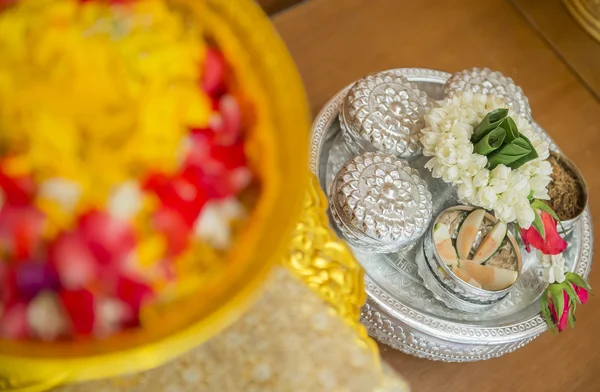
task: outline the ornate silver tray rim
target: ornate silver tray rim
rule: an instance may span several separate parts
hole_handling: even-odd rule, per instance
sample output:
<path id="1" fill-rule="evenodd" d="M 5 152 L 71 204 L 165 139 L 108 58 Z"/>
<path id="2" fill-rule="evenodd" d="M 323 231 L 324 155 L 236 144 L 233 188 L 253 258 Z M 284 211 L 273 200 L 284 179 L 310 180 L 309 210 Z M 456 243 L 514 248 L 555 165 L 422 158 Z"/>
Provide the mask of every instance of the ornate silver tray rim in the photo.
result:
<path id="1" fill-rule="evenodd" d="M 495 344 L 509 343 L 517 341 L 529 341 L 548 329 L 539 312 L 526 319 L 502 325 L 492 326 L 484 326 L 471 323 L 445 320 L 426 314 L 421 311 L 399 301 L 382 289 L 369 277 L 365 275 L 365 283 L 368 296 L 368 303 L 364 307 L 370 309 L 373 305 L 387 312 L 389 316 L 409 327 L 439 339 L 453 342 L 471 344 Z M 320 179 L 319 157 L 322 153 L 323 139 L 326 133 L 337 117 L 340 105 L 345 95 L 352 85 L 352 83 L 341 90 L 328 101 L 316 117 L 311 136 L 311 146 L 309 164 L 310 170 Z M 580 229 L 582 233 L 582 241 L 573 270 L 586 278 L 590 273 L 593 249 L 593 235 L 589 207 L 587 207 L 580 223 Z M 442 84 L 451 76 L 448 72 L 418 68 L 403 68 L 396 70 L 413 82 L 430 82 Z M 543 135 L 549 144 L 551 150 L 560 151 L 557 144 L 533 121 L 534 129 Z M 424 350 L 420 355 L 418 349 L 402 347 L 403 351 L 434 359 L 444 359 L 442 355 L 438 358 Z M 487 359 L 485 358 L 473 358 L 468 360 Z M 371 330 L 374 326 L 366 326 Z M 370 301 L 375 302 L 369 306 Z"/>

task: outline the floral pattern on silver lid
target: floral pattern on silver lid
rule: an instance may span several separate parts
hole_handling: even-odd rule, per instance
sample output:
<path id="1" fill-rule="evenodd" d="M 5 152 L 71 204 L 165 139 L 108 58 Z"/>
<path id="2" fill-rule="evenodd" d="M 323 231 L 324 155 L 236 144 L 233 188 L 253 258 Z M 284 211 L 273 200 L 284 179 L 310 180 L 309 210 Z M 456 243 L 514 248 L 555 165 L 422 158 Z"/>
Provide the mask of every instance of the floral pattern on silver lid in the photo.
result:
<path id="1" fill-rule="evenodd" d="M 448 80 L 444 88 L 444 97 L 453 97 L 456 93 L 464 91 L 471 91 L 477 93 L 490 94 L 498 96 L 503 98 L 511 109 L 531 122 L 532 117 L 531 110 L 528 99 L 524 94 L 522 89 L 514 83 L 513 79 L 505 76 L 501 73 L 497 71 L 493 71 L 488 68 L 476 68 L 466 69 L 453 74 Z"/>
<path id="2" fill-rule="evenodd" d="M 369 248 L 379 252 L 389 252 L 396 251 L 420 238 L 428 228 L 432 215 L 432 197 L 424 180 L 419 176 L 418 172 L 410 167 L 407 162 L 391 155 L 380 152 L 367 152 L 348 161 L 337 175 L 330 189 L 330 199 L 331 211 L 341 233 L 356 246 Z"/>
<path id="3" fill-rule="evenodd" d="M 430 101 L 426 93 L 421 91 L 416 85 L 411 83 L 404 77 L 394 70 L 369 75 L 357 81 L 352 87 L 344 100 L 342 109 L 340 113 L 340 122 L 345 133 L 347 141 L 355 143 L 354 149 L 359 148 L 366 151 L 382 151 L 400 157 L 410 157 L 420 152 L 420 144 L 418 138 L 419 132 L 424 126 L 424 115 L 430 106 Z"/>

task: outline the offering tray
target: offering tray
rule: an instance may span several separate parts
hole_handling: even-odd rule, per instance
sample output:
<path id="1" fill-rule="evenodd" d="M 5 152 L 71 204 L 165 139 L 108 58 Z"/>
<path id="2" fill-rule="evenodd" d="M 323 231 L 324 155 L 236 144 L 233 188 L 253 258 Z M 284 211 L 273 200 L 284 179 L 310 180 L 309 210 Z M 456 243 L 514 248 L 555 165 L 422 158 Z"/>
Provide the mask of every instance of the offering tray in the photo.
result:
<path id="1" fill-rule="evenodd" d="M 428 359 L 455 362 L 477 361 L 501 356 L 522 347 L 548 329 L 540 313 L 539 298 L 547 286 L 542 277 L 542 268 L 535 262 L 536 254 L 526 252 L 522 244 L 523 270 L 521 278 L 514 288 L 504 300 L 487 310 L 474 314 L 448 308 L 428 290 L 418 272 L 418 253 L 422 252 L 423 243 L 420 241 L 395 253 L 379 254 L 353 247 L 355 256 L 365 270 L 365 283 L 368 299 L 362 310 L 361 319 L 373 338 L 405 353 Z M 310 168 L 318 178 L 321 189 L 326 195 L 336 174 L 346 161 L 356 155 L 344 143 L 338 118 L 341 104 L 351 84 L 336 94 L 324 107 L 315 120 L 312 131 L 310 157 Z M 593 237 L 590 213 L 587 207 L 584 214 L 565 238 L 569 245 L 564 255 L 568 269 L 586 278 L 590 272 L 593 249 Z M 439 179 L 434 179 L 424 166 L 429 158 L 421 155 L 407 160 L 426 182 L 433 196 L 433 217 L 437 216 L 445 208 L 460 204 L 454 188 Z M 434 100 L 442 99 L 444 86 L 451 74 L 434 70 L 414 68 L 396 69 Z M 550 150 L 559 151 L 558 147 L 541 127 L 533 123 L 534 128 L 549 144 Z M 330 218 L 330 226 L 335 227 Z"/>

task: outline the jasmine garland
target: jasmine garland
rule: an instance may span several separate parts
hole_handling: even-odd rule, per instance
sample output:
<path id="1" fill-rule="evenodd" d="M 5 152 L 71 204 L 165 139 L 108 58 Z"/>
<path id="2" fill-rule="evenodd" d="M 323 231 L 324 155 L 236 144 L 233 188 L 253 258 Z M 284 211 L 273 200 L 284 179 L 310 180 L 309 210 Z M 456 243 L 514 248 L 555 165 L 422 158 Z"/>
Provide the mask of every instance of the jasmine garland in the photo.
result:
<path id="1" fill-rule="evenodd" d="M 520 134 L 527 138 L 537 153 L 537 157 L 514 169 L 500 163 L 490 170 L 487 156 L 476 153 L 471 138 L 475 128 L 491 111 L 508 107 L 503 99 L 492 95 L 478 94 L 469 91 L 438 102 L 438 106 L 431 109 L 425 117 L 426 126 L 422 131 L 420 139 L 424 148 L 424 155 L 432 157 L 425 166 L 432 171 L 432 175 L 456 186 L 461 201 L 493 211 L 499 219 L 508 223 L 516 221 L 521 228 L 529 228 L 534 220 L 535 213 L 530 204 L 530 199 L 549 200 L 547 186 L 551 180 L 552 166 L 547 160 L 549 153 L 548 145 L 534 132 L 531 123 L 510 110 L 509 115 L 513 120 Z"/>

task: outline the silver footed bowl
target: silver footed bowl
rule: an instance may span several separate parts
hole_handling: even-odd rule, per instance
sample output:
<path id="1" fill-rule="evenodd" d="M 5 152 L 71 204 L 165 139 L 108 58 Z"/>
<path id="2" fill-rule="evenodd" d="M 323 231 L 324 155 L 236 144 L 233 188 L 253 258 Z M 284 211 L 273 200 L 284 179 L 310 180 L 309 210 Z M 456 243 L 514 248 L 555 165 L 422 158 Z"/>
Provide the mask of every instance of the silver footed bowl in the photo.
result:
<path id="1" fill-rule="evenodd" d="M 417 270 L 416 256 L 419 243 L 394 253 L 378 254 L 353 247 L 355 255 L 366 271 L 365 285 L 368 296 L 367 304 L 363 307 L 361 317 L 371 336 L 383 343 L 409 354 L 428 359 L 454 362 L 475 361 L 498 357 L 522 347 L 548 329 L 539 312 L 539 297 L 545 288 L 542 271 L 532 255 L 521 248 L 523 265 L 521 277 L 507 297 L 491 308 L 477 313 L 464 312 L 449 308 L 426 288 Z M 309 167 L 315 173 L 324 192 L 329 189 L 336 173 L 354 154 L 345 146 L 338 118 L 342 102 L 350 86 L 346 86 L 323 107 L 315 120 L 312 131 Z M 565 257 L 567 268 L 587 278 L 591 268 L 593 248 L 593 236 L 590 213 L 587 208 L 566 238 L 569 244 Z M 426 182 L 433 197 L 433 215 L 437 216 L 443 209 L 459 204 L 455 190 L 440 180 L 432 179 L 428 170 L 423 167 L 428 159 L 421 157 L 408 158 L 410 165 L 417 170 Z M 394 70 L 416 85 L 432 99 L 437 100 L 443 98 L 443 89 L 450 73 L 426 69 L 409 68 Z M 533 123 L 533 127 L 549 144 L 551 150 L 559 151 L 557 146 L 537 124 Z"/>

